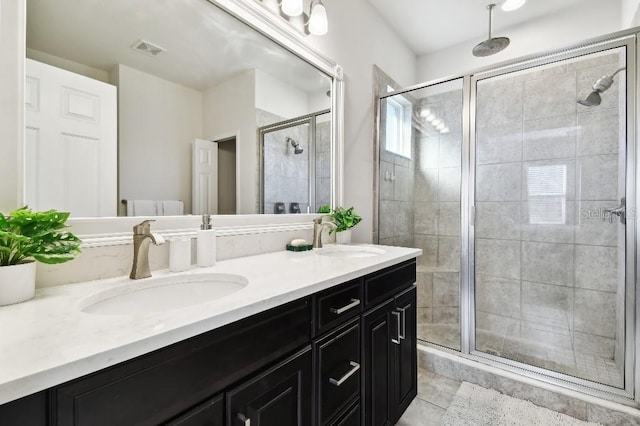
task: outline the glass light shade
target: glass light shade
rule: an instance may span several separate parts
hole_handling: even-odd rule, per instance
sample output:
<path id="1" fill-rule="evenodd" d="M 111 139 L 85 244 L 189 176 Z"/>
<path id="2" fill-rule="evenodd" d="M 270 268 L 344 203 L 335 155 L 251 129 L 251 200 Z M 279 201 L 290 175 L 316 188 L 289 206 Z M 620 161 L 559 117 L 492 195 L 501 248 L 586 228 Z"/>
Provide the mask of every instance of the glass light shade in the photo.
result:
<path id="1" fill-rule="evenodd" d="M 422 118 L 426 118 L 429 114 L 430 116 L 430 110 L 428 108 L 424 108 L 420 110 L 420 115 Z"/>
<path id="2" fill-rule="evenodd" d="M 303 0 L 282 0 L 281 8 L 283 13 L 289 16 L 300 16 L 303 12 Z"/>
<path id="3" fill-rule="evenodd" d="M 436 119 L 431 122 L 432 125 L 437 127 L 437 126 L 441 124 L 443 122 L 439 119 Z"/>
<path id="4" fill-rule="evenodd" d="M 526 0 L 506 0 L 502 3 L 501 8 L 502 10 L 507 12 L 516 10 L 523 6 L 526 2 Z"/>
<path id="5" fill-rule="evenodd" d="M 309 24 L 308 28 L 310 33 L 314 35 L 325 35 L 328 31 L 328 21 L 326 9 L 322 3 L 316 3 L 312 8 L 310 14 L 309 20 Z"/>
<path id="6" fill-rule="evenodd" d="M 425 117 L 426 121 L 431 122 L 436 118 L 434 114 L 432 113 L 429 114 Z"/>

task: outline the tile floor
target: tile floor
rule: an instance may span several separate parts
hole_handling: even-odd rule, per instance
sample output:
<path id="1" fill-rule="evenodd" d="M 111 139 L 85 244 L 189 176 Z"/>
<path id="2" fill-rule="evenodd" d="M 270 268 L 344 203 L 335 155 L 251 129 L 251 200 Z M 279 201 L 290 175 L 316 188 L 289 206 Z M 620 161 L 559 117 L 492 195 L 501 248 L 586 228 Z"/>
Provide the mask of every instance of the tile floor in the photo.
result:
<path id="1" fill-rule="evenodd" d="M 439 426 L 446 410 L 452 401 L 461 383 L 461 382 L 439 375 L 427 370 L 420 368 L 418 372 L 418 392 L 417 396 L 397 424 L 397 426 Z"/>

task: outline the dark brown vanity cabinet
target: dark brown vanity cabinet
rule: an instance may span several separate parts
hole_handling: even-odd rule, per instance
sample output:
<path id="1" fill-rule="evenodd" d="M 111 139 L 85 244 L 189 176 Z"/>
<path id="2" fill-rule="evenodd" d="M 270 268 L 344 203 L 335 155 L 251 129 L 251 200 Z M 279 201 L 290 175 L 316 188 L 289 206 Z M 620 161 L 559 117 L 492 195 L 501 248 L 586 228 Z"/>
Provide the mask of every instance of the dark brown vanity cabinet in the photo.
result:
<path id="1" fill-rule="evenodd" d="M 417 382 L 416 357 L 416 326 L 415 259 L 399 264 L 255 315 L 38 393 L 0 406 L 0 422 L 1 426 L 140 425 L 204 426 L 345 426 L 394 424 L 416 395 Z"/>
<path id="2" fill-rule="evenodd" d="M 363 343 L 363 373 L 362 420 L 364 425 L 394 425 L 399 419 L 416 395 L 417 391 L 416 288 L 410 284 L 409 288 L 397 293 L 391 298 L 373 308 L 366 311 L 362 319 Z M 377 286 L 380 291 L 394 283 L 411 282 L 410 266 L 404 266 L 395 271 L 388 271 L 387 283 L 379 281 L 380 276 L 374 277 L 371 284 Z M 393 276 L 405 279 L 395 280 Z M 413 269 L 415 275 L 415 263 Z"/>

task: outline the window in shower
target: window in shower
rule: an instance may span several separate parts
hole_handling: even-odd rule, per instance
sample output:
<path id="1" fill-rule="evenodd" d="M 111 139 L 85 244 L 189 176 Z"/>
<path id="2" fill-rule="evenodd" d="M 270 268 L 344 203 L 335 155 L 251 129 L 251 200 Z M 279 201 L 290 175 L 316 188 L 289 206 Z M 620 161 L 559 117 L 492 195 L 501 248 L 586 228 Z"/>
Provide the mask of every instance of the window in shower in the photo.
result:
<path id="1" fill-rule="evenodd" d="M 415 247 L 423 249 L 423 255 L 417 259 L 418 325 L 418 339 L 457 350 L 461 348 L 460 329 L 460 262 L 461 231 L 460 200 L 462 140 L 462 78 L 384 98 L 380 102 L 380 140 L 378 232 L 380 244 Z M 402 149 L 388 149 L 396 146 L 401 138 L 405 144 Z"/>
<path id="2" fill-rule="evenodd" d="M 401 95 L 393 97 L 387 98 L 386 109 L 386 129 L 385 148 L 388 152 L 405 157 L 411 158 L 412 146 L 412 104 Z"/>
<path id="3" fill-rule="evenodd" d="M 507 74 L 476 80 L 475 149 L 475 204 L 476 220 L 474 232 L 475 268 L 475 351 L 610 386 L 624 387 L 625 285 L 625 224 L 616 216 L 610 221 L 603 212 L 620 205 L 625 193 L 626 133 L 625 72 L 617 74 L 611 87 L 602 93 L 600 105 L 585 106 L 576 101 L 587 98 L 595 81 L 626 65 L 625 48 L 617 48 Z"/>

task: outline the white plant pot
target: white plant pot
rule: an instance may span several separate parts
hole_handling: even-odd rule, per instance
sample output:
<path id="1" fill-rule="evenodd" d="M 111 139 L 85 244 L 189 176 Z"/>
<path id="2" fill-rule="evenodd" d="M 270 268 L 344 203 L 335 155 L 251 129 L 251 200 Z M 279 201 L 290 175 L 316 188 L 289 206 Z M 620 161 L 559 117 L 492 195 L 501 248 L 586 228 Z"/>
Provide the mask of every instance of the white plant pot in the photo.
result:
<path id="1" fill-rule="evenodd" d="M 350 244 L 351 242 L 351 230 L 349 229 L 344 231 L 338 232 L 336 234 L 336 240 L 337 244 Z"/>
<path id="2" fill-rule="evenodd" d="M 9 266 L 0 266 L 0 306 L 8 305 L 22 302 L 30 299 L 34 297 L 35 291 L 36 261 L 29 261 L 27 262 Z"/>

